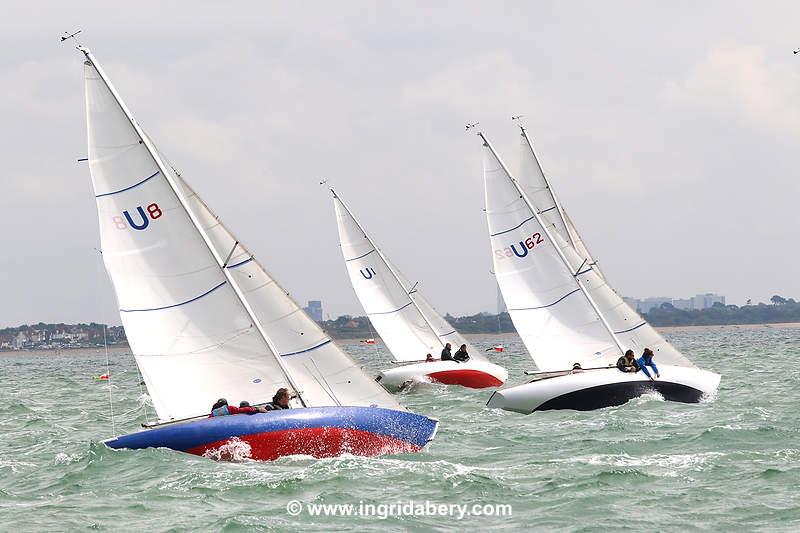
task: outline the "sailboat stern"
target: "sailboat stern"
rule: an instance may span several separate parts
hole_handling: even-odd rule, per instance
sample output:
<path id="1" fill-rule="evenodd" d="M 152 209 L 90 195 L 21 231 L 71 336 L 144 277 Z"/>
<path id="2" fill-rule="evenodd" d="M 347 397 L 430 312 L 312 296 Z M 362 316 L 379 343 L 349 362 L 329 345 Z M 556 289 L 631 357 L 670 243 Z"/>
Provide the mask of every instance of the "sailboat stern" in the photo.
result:
<path id="1" fill-rule="evenodd" d="M 291 455 L 305 455 L 320 458 L 344 455 L 372 456 L 416 452 L 425 447 L 435 436 L 438 426 L 437 420 L 409 412 L 372 407 L 321 407 L 286 410 L 252 415 L 234 415 L 173 423 L 103 441 L 109 448 L 122 449 L 167 448 L 214 459 L 227 460 L 242 460 L 247 459 L 268 461 Z"/>
<path id="2" fill-rule="evenodd" d="M 585 411 L 621 405 L 632 399 L 648 394 L 657 394 L 665 400 L 686 403 L 697 403 L 714 396 L 720 381 L 719 374 L 696 368 L 660 365 L 661 377 L 651 382 L 642 372 L 624 373 L 614 368 L 590 370 L 575 374 L 566 374 L 538 379 L 529 383 L 496 391 L 488 400 L 487 406 L 524 414 L 530 414 L 535 411 L 566 409 Z"/>
<path id="3" fill-rule="evenodd" d="M 507 370 L 493 363 L 483 360 L 471 359 L 465 362 L 445 361 L 426 362 L 404 365 L 381 371 L 378 381 L 388 389 L 400 389 L 413 382 L 429 382 L 450 385 L 456 385 L 478 389 L 502 386 L 508 376 Z"/>

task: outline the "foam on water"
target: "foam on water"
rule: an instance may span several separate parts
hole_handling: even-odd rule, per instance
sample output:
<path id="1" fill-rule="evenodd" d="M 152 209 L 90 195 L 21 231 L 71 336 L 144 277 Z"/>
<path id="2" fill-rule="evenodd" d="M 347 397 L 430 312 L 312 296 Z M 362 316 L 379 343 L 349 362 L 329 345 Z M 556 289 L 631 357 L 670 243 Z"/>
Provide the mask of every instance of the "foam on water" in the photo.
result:
<path id="1" fill-rule="evenodd" d="M 94 351 L 56 355 L 0 355 L 0 435 L 0 512 L 4 529 L 17 532 L 51 530 L 239 530 L 244 529 L 381 531 L 407 529 L 451 530 L 504 528 L 550 531 L 626 529 L 650 531 L 723 530 L 797 530 L 800 523 L 800 419 L 797 390 L 791 371 L 800 361 L 800 330 L 775 328 L 670 333 L 670 339 L 699 366 L 723 374 L 718 395 L 698 405 L 676 404 L 650 394 L 621 406 L 590 412 L 553 411 L 526 416 L 484 408 L 490 391 L 427 385 L 400 392 L 400 399 L 413 411 L 441 419 L 438 436 L 425 452 L 373 458 L 346 456 L 319 460 L 300 456 L 264 463 L 248 460 L 246 442 L 233 443 L 225 452 L 237 462 L 221 462 L 165 450 L 111 450 L 98 442 L 112 435 L 107 387 L 114 393 L 116 432 L 133 432 L 154 412 L 143 392 L 130 353 L 112 353 L 110 384 L 93 379 L 105 370 L 105 354 Z M 462 521 L 446 516 L 359 518 L 289 516 L 285 507 L 291 499 L 307 503 L 378 504 L 412 500 L 442 503 L 507 503 L 513 506 L 512 517 L 471 517 Z M 522 371 L 534 368 L 517 338 L 502 339 L 507 349 L 490 357 L 509 368 L 509 387 L 526 381 Z M 349 342 L 345 348 L 373 372 L 391 367 L 387 353 Z M 478 350 L 494 345 L 498 338 L 488 336 L 475 340 Z M 771 359 L 782 365 L 764 365 L 768 345 Z"/>

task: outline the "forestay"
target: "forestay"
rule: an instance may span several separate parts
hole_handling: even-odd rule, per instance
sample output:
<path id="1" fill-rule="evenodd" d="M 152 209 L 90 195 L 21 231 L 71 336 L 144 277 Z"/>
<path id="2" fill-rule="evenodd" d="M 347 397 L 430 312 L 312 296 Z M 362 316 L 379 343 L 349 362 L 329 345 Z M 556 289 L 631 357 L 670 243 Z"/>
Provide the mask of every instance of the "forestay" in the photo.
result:
<path id="1" fill-rule="evenodd" d="M 469 355 L 476 359 L 485 360 L 484 356 L 475 349 L 427 302 L 417 289 L 415 284 L 411 284 L 375 245 L 338 195 L 334 191 L 334 200 L 342 252 L 352 285 L 367 316 L 397 361 L 406 362 L 424 360 L 427 352 L 438 358 L 446 342 L 452 343 L 454 353 L 461 344 L 466 344 Z"/>
<path id="2" fill-rule="evenodd" d="M 396 409 L 399 405 L 332 345 L 311 359 L 302 354 L 293 361 L 291 353 L 313 347 L 313 343 L 292 343 L 278 333 L 288 326 L 277 319 L 269 324 L 282 353 L 276 354 L 254 324 L 246 308 L 220 265 L 131 121 L 122 104 L 100 74 L 88 52 L 85 67 L 89 162 L 97 204 L 104 261 L 115 289 L 123 325 L 159 417 L 162 421 L 202 415 L 220 395 L 234 401 L 246 399 L 253 403 L 267 402 L 279 386 L 291 387 L 294 380 L 310 406 L 337 405 L 337 401 L 351 405 L 379 403 Z M 258 264 L 254 260 L 252 265 L 227 262 L 237 278 L 250 279 Z M 257 311 L 266 323 L 281 306 L 264 306 L 258 297 Z M 358 393 L 331 391 L 339 379 L 350 380 Z M 284 355 L 293 380 L 280 363 L 277 355 Z M 222 246 L 226 243 L 220 230 L 212 238 Z M 315 364 L 320 374 L 313 375 L 304 369 Z M 216 218 L 208 211 L 195 217 Z M 229 249 L 215 251 L 224 258 Z M 322 343 L 316 331 L 309 336 Z M 339 362 L 330 366 L 329 354 Z M 245 291 L 257 291 L 254 286 L 245 286 Z M 248 253 L 242 248 L 236 257 Z"/>

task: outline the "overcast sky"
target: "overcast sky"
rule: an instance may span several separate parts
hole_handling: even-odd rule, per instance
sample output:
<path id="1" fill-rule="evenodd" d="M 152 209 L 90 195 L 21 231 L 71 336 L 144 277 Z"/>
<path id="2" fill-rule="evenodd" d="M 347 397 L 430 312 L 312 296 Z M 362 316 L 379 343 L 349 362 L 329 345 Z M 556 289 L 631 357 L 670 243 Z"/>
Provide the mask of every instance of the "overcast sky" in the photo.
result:
<path id="1" fill-rule="evenodd" d="M 87 165 L 75 161 L 86 154 L 82 56 L 58 40 L 64 30 L 83 29 L 82 42 L 91 48 L 139 120 L 187 180 L 299 302 L 322 298 L 326 314 L 362 314 L 343 266 L 330 194 L 317 182 L 329 179 L 385 252 L 442 313 L 464 314 L 496 309 L 496 298 L 483 205 L 481 145 L 463 126 L 476 120 L 513 169 L 517 164 L 518 135 L 509 117 L 521 113 L 557 192 L 613 286 L 623 295 L 683 297 L 706 291 L 726 295 L 729 302 L 766 301 L 774 294 L 800 298 L 797 204 L 800 196 L 800 56 L 791 53 L 800 43 L 797 2 L 273 2 L 70 2 L 4 2 L 0 58 L 0 153 L 3 163 L 0 199 L 2 258 L 0 262 L 0 327 L 40 321 L 119 321 L 110 283 L 100 261 L 96 210 Z"/>

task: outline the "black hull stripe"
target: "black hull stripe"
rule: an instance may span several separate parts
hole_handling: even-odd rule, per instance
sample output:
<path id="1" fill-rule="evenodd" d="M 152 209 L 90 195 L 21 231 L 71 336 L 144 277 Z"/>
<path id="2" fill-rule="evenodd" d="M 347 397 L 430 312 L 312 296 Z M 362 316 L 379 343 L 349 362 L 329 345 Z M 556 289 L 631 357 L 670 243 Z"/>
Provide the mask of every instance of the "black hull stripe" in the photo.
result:
<path id="1" fill-rule="evenodd" d="M 551 399 L 536 408 L 535 411 L 566 409 L 585 411 L 621 405 L 633 399 L 648 393 L 657 392 L 663 396 L 665 400 L 686 403 L 698 403 L 704 395 L 702 391 L 689 386 L 672 382 L 658 380 L 654 382 L 645 381 L 619 382 L 591 387 L 571 392 Z"/>

